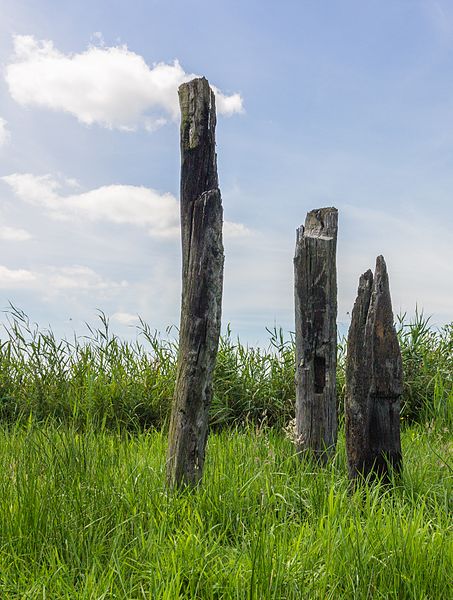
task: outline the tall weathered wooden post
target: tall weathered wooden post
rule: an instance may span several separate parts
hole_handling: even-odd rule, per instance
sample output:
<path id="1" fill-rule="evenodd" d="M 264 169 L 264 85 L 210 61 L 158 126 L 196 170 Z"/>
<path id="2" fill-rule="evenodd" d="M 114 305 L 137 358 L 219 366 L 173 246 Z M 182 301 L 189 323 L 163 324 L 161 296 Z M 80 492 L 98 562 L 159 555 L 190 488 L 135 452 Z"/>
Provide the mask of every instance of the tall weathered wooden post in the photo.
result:
<path id="1" fill-rule="evenodd" d="M 394 325 L 388 275 L 384 258 L 380 255 L 376 261 L 375 275 L 369 270 L 360 277 L 357 298 L 354 305 L 348 338 L 346 374 L 345 418 L 346 445 L 350 480 L 373 475 L 388 481 L 392 467 L 397 473 L 402 467 L 402 460 L 400 436 L 400 397 L 402 393 L 402 362 L 399 344 Z"/>
<path id="2" fill-rule="evenodd" d="M 337 329 L 336 325 L 337 309 L 336 252 L 338 221 L 338 211 L 334 208 L 323 208 L 309 211 L 304 225 L 298 228 L 294 261 L 295 289 L 296 392 L 296 442 L 298 451 L 325 462 L 335 449 L 337 434 L 336 360 L 337 342 Z"/>
<path id="3" fill-rule="evenodd" d="M 206 78 L 198 78 L 179 86 L 179 97 L 181 112 L 180 142 L 181 146 L 181 183 L 180 198 L 182 249 L 182 299 L 176 384 L 170 424 L 167 460 L 167 481 L 170 486 L 195 485 L 202 477 L 208 426 L 208 413 L 212 395 L 212 376 L 215 364 L 220 333 L 224 259 L 222 237 L 223 212 L 218 182 L 215 145 L 215 130 L 216 122 L 215 97 Z"/>

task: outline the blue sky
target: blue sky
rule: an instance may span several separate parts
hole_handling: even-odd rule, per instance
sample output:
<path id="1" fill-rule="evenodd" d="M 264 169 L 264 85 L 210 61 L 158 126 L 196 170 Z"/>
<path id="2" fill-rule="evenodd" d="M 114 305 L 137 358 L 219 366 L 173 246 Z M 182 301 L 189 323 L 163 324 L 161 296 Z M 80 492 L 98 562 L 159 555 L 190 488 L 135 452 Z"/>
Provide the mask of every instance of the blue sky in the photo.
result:
<path id="1" fill-rule="evenodd" d="M 192 74 L 205 75 L 217 89 L 219 114 L 217 129 L 219 175 L 225 211 L 225 284 L 223 321 L 250 343 L 266 341 L 266 326 L 280 325 L 286 330 L 293 330 L 292 260 L 296 228 L 311 208 L 334 205 L 341 211 L 338 248 L 339 322 L 344 330 L 356 293 L 358 278 L 382 253 L 387 260 L 395 312 L 413 313 L 417 303 L 437 325 L 453 320 L 453 242 L 451 232 L 453 217 L 453 4 L 447 0 L 235 1 L 33 2 L 5 0 L 0 27 L 0 305 L 5 308 L 10 301 L 24 309 L 31 318 L 61 334 L 83 330 L 83 322 L 95 320 L 96 307 L 105 311 L 119 335 L 133 336 L 138 313 L 157 330 L 179 322 L 180 252 L 176 218 L 179 183 L 179 148 L 176 88 Z"/>

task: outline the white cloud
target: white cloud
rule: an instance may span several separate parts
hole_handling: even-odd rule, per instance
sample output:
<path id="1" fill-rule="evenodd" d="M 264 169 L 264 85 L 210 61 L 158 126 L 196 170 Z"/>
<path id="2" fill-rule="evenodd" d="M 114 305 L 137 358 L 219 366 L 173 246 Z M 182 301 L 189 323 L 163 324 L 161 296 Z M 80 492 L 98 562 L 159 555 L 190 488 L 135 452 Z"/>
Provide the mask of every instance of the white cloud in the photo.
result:
<path id="1" fill-rule="evenodd" d="M 342 206 L 343 218 L 356 233 L 355 239 L 348 239 L 341 234 L 339 242 L 340 292 L 347 289 L 347 293 L 340 293 L 339 314 L 351 309 L 355 297 L 359 275 L 369 268 L 374 269 L 375 257 L 383 253 L 388 267 L 394 312 L 412 312 L 417 304 L 425 309 L 428 314 L 433 313 L 442 319 L 451 318 L 451 298 L 453 294 L 453 264 L 450 258 L 453 254 L 453 242 L 447 223 L 438 219 L 437 214 L 420 213 L 408 207 L 404 212 L 398 211 L 393 212 L 349 205 Z"/>
<path id="2" fill-rule="evenodd" d="M 161 194 L 155 190 L 141 186 L 123 185 L 108 185 L 83 193 L 66 195 L 60 194 L 61 184 L 49 175 L 37 176 L 30 174 L 13 174 L 2 178 L 13 190 L 20 199 L 30 204 L 45 208 L 54 218 L 67 219 L 76 218 L 112 222 L 118 224 L 128 224 L 147 228 L 150 234 L 161 237 L 166 237 L 178 234 L 179 220 L 179 210 L 178 203 L 174 196 L 168 193 Z"/>
<path id="3" fill-rule="evenodd" d="M 229 221 L 224 221 L 223 228 L 223 233 L 226 238 L 236 238 L 249 237 L 253 232 L 243 224 Z"/>
<path id="4" fill-rule="evenodd" d="M 31 271 L 24 269 L 10 269 L 4 265 L 0 265 L 0 289 L 13 289 L 32 286 L 36 280 L 36 275 Z"/>
<path id="5" fill-rule="evenodd" d="M 123 325 L 125 325 L 130 326 L 135 324 L 139 321 L 139 317 L 136 315 L 130 313 L 124 312 L 117 312 L 112 315 L 111 319 Z"/>
<path id="6" fill-rule="evenodd" d="M 224 94 L 215 86 L 211 84 L 211 87 L 215 94 L 216 98 L 216 109 L 218 113 L 223 115 L 230 116 L 236 113 L 240 113 L 244 112 L 243 103 L 242 97 L 238 92 L 228 96 Z M 191 75 L 186 81 L 191 79 L 193 77 Z"/>
<path id="7" fill-rule="evenodd" d="M 123 288 L 128 286 L 127 281 L 116 282 L 106 279 L 89 267 L 78 265 L 57 268 L 51 267 L 45 270 L 44 275 L 46 282 L 46 288 L 60 291 L 65 290 L 90 291 L 97 290 L 110 290 L 114 288 Z"/>
<path id="8" fill-rule="evenodd" d="M 67 220 L 75 218 L 120 224 L 127 224 L 146 228 L 151 236 L 163 238 L 178 237 L 180 233 L 179 216 L 179 203 L 171 193 L 160 193 L 155 190 L 141 186 L 123 185 L 107 185 L 84 193 L 64 195 L 60 192 L 62 186 L 59 181 L 49 175 L 39 176 L 15 173 L 1 178 L 11 187 L 17 197 L 30 204 L 44 208 L 55 218 Z M 226 238 L 248 237 L 252 232 L 241 223 L 224 221 L 224 233 Z"/>
<path id="9" fill-rule="evenodd" d="M 7 241 L 25 241 L 31 239 L 31 234 L 27 231 L 23 229 L 6 226 L 0 226 L 0 240 Z"/>
<path id="10" fill-rule="evenodd" d="M 0 117 L 0 147 L 4 146 L 5 145 L 9 142 L 10 138 L 10 133 L 8 129 L 7 128 L 7 123 L 4 119 Z"/>
<path id="11" fill-rule="evenodd" d="M 123 290 L 129 286 L 126 280 L 116 281 L 104 277 L 89 267 L 82 265 L 75 265 L 59 267 L 51 266 L 43 266 L 34 270 L 22 269 L 11 269 L 0 264 L 0 289 L 27 289 L 40 293 L 47 298 L 53 297 L 60 294 L 67 295 L 71 297 L 80 292 L 88 292 L 102 296 Z"/>
<path id="12" fill-rule="evenodd" d="M 96 123 L 108 128 L 134 130 L 140 125 L 151 131 L 163 125 L 167 119 L 176 120 L 179 113 L 177 90 L 180 84 L 197 76 L 185 72 L 177 60 L 170 64 L 161 62 L 149 67 L 143 57 L 129 50 L 126 45 L 110 47 L 90 45 L 84 52 L 76 54 L 65 54 L 56 49 L 50 40 L 37 41 L 33 36 L 15 35 L 14 40 L 14 57 L 6 69 L 6 79 L 11 96 L 20 104 L 26 106 L 38 106 L 67 112 L 77 117 L 80 122 L 90 125 Z M 228 115 L 244 111 L 240 94 L 225 95 L 213 85 L 216 94 L 218 113 Z"/>
<path id="13" fill-rule="evenodd" d="M 6 182 L 13 190 L 18 197 L 30 204 L 42 206 L 50 210 L 57 205 L 58 197 L 56 191 L 61 185 L 49 175 L 41 176 L 35 176 L 31 174 L 13 174 L 11 175 L 2 177 L 2 180 Z"/>

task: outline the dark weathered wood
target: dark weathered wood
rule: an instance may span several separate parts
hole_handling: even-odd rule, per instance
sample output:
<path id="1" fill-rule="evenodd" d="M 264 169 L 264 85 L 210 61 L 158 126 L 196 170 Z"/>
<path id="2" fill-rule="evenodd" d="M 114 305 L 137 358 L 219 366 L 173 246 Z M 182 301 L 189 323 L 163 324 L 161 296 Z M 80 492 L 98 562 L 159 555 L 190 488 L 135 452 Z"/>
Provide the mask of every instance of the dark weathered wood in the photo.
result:
<path id="1" fill-rule="evenodd" d="M 212 395 L 212 375 L 215 364 L 220 332 L 224 258 L 222 239 L 222 225 L 223 213 L 216 166 L 215 139 L 216 116 L 214 95 L 206 79 L 201 77 L 179 87 L 181 114 L 181 223 L 182 245 L 182 295 L 177 376 L 170 424 L 167 460 L 167 480 L 170 486 L 194 485 L 201 479 L 203 468 L 208 427 L 208 413 Z"/>
<path id="2" fill-rule="evenodd" d="M 337 331 L 336 325 L 337 307 L 336 252 L 338 221 L 338 211 L 334 208 L 323 208 L 308 212 L 304 226 L 298 228 L 294 261 L 295 289 L 296 390 L 296 435 L 298 451 L 325 462 L 335 449 L 337 434 L 336 365 Z"/>
<path id="3" fill-rule="evenodd" d="M 398 472 L 402 467 L 402 459 L 400 437 L 400 398 L 402 391 L 402 364 L 399 343 L 394 325 L 388 275 L 384 258 L 380 255 L 376 261 L 375 275 L 369 270 L 360 277 L 357 297 L 353 310 L 347 348 L 345 413 L 346 442 L 349 476 L 353 480 L 359 477 L 376 476 L 388 480 L 392 469 Z"/>

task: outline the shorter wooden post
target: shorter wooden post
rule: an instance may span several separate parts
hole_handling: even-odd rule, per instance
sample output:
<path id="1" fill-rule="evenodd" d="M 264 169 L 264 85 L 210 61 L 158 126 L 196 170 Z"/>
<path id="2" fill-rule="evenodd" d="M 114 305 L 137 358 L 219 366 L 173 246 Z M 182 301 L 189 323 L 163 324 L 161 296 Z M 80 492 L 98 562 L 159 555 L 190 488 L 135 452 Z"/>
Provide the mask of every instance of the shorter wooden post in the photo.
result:
<path id="1" fill-rule="evenodd" d="M 310 455 L 323 462 L 334 452 L 337 436 L 336 363 L 337 335 L 336 321 L 337 313 L 336 254 L 338 211 L 334 208 L 322 208 L 308 212 L 304 227 L 298 228 L 294 261 L 295 297 L 296 387 L 296 444 L 299 452 Z"/>
<path id="2" fill-rule="evenodd" d="M 388 275 L 384 258 L 380 255 L 376 261 L 375 275 L 369 270 L 360 277 L 357 298 L 353 309 L 347 347 L 345 412 L 345 426 L 349 476 L 351 480 L 370 475 L 388 481 L 392 469 L 398 473 L 402 467 L 402 458 L 400 438 L 400 397 L 402 393 L 402 363 L 399 343 L 394 325 Z"/>

